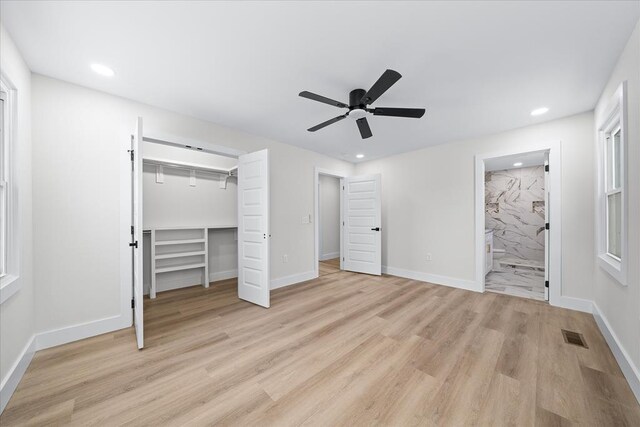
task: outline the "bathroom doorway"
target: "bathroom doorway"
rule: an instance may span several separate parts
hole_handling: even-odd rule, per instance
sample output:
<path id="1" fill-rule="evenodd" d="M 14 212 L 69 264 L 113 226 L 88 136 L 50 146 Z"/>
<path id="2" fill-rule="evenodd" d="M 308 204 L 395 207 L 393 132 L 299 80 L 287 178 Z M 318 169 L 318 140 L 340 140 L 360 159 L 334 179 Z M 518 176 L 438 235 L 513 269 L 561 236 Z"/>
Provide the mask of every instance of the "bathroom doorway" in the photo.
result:
<path id="1" fill-rule="evenodd" d="M 548 245 L 547 232 L 547 186 L 548 151 L 539 151 L 492 158 L 485 160 L 484 188 L 485 210 L 484 218 L 485 230 L 485 290 L 487 291 L 545 301 L 549 299 L 547 287 L 547 249 Z"/>
<path id="2" fill-rule="evenodd" d="M 551 305 L 570 307 L 575 306 L 575 301 L 562 295 L 561 237 L 562 233 L 561 192 L 561 141 L 529 143 L 527 149 L 507 148 L 497 152 L 475 155 L 475 234 L 476 282 L 480 291 L 495 292 L 544 301 L 548 301 Z"/>

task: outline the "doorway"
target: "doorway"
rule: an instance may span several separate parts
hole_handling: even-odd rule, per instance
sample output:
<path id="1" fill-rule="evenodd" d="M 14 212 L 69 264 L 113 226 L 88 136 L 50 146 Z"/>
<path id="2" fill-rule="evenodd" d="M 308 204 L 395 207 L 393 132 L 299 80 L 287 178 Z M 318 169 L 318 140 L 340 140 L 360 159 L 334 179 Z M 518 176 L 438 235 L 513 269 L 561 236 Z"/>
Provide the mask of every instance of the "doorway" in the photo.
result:
<path id="1" fill-rule="evenodd" d="M 485 177 L 484 184 L 485 206 L 485 290 L 493 292 L 539 300 L 548 300 L 548 293 L 545 288 L 547 256 L 547 208 L 547 190 L 545 166 L 548 162 L 548 152 L 544 151 L 497 157 L 485 160 Z"/>
<path id="2" fill-rule="evenodd" d="M 315 278 L 320 276 L 321 246 L 320 177 L 339 178 L 340 202 L 340 216 L 339 223 L 340 233 L 339 260 L 334 260 L 335 253 L 328 252 L 333 262 L 321 265 L 328 270 L 334 272 L 341 270 L 381 276 L 382 247 L 381 236 L 381 175 L 349 176 L 345 173 L 316 168 L 314 181 L 315 205 L 315 225 L 314 229 L 315 251 Z"/>
<path id="3" fill-rule="evenodd" d="M 214 173 L 237 177 L 237 213 L 226 219 L 236 224 L 221 224 L 214 227 L 210 224 L 211 215 L 207 214 L 199 216 L 200 225 L 173 226 L 169 229 L 162 227 L 151 231 L 151 262 L 156 262 L 150 292 L 155 297 L 156 273 L 162 273 L 197 269 L 203 272 L 203 286 L 208 287 L 210 279 L 209 272 L 209 231 L 221 229 L 237 229 L 237 298 L 268 308 L 270 304 L 270 276 L 269 272 L 270 248 L 269 211 L 269 158 L 267 149 L 250 153 L 246 153 L 202 141 L 195 141 L 168 135 L 149 135 L 143 132 L 142 118 L 138 118 L 135 130 L 131 137 L 129 152 L 130 164 L 130 204 L 130 220 L 126 227 L 131 232 L 128 246 L 132 273 L 129 281 L 123 281 L 123 292 L 129 292 L 138 348 L 144 348 L 144 289 L 143 282 L 144 238 L 143 207 L 144 203 L 143 184 L 143 171 L 145 160 L 156 167 L 155 179 L 162 181 L 164 166 L 190 170 L 189 186 L 197 186 L 197 170 L 212 172 L 212 168 L 192 162 L 177 161 L 172 159 L 144 158 L 143 143 L 153 143 L 149 147 L 159 144 L 191 152 L 197 157 L 206 153 L 236 159 L 238 166 L 226 169 L 216 168 Z M 171 248 L 167 252 L 154 253 L 154 249 L 167 246 Z M 220 188 L 227 185 L 227 179 L 219 179 Z"/>
<path id="4" fill-rule="evenodd" d="M 340 271 L 341 249 L 340 239 L 341 219 L 341 187 L 340 178 L 330 175 L 320 174 L 318 182 L 318 199 L 319 203 L 317 220 L 319 229 L 319 265 L 318 263 L 319 276 L 323 276 Z"/>
<path id="5" fill-rule="evenodd" d="M 531 144 L 528 150 L 507 149 L 501 152 L 477 155 L 475 173 L 475 202 L 476 280 L 480 291 L 495 292 L 544 301 L 548 301 L 553 305 L 561 305 L 561 184 L 560 142 Z"/>
<path id="6" fill-rule="evenodd" d="M 314 172 L 315 214 L 314 238 L 315 242 L 315 277 L 337 272 L 343 269 L 342 242 L 342 194 L 341 190 L 342 180 L 347 177 L 347 173 L 339 171 L 332 171 L 316 167 Z"/>

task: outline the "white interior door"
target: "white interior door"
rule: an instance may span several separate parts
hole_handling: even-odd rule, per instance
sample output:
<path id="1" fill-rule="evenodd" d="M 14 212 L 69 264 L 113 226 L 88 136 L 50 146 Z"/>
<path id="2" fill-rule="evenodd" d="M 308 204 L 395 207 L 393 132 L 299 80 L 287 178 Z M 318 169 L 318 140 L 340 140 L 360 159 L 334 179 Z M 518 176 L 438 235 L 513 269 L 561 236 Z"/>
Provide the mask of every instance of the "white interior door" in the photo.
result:
<path id="1" fill-rule="evenodd" d="M 239 156 L 238 173 L 238 296 L 242 299 L 267 308 L 270 306 L 269 240 L 269 183 L 268 150 L 264 150 Z"/>
<path id="2" fill-rule="evenodd" d="M 342 179 L 343 211 L 343 266 L 345 270 L 376 275 L 381 275 L 381 174 L 351 177 Z"/>
<path id="3" fill-rule="evenodd" d="M 142 349 L 144 345 L 143 293 L 143 220 L 142 170 L 143 170 L 141 149 L 142 145 L 142 118 L 138 118 L 136 128 L 131 140 L 132 184 L 132 232 L 131 241 L 133 266 L 132 270 L 133 296 L 134 322 L 135 329 L 138 348 Z"/>
<path id="4" fill-rule="evenodd" d="M 549 301 L 549 278 L 550 236 L 550 229 L 545 225 L 549 224 L 549 196 L 550 192 L 549 183 L 549 155 L 548 151 L 545 155 L 544 166 L 545 170 L 544 175 L 544 197 L 545 233 L 545 240 L 544 273 L 545 281 L 544 296 L 545 300 Z"/>

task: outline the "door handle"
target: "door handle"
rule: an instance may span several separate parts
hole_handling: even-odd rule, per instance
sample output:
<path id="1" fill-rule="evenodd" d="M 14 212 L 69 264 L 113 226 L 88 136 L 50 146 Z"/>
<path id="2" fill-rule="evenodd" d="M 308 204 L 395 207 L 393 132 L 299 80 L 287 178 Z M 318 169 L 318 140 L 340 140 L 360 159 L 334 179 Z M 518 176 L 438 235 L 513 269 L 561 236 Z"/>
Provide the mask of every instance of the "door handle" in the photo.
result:
<path id="1" fill-rule="evenodd" d="M 372 231 L 380 231 L 380 228 L 378 227 L 374 227 L 376 228 L 371 228 Z"/>

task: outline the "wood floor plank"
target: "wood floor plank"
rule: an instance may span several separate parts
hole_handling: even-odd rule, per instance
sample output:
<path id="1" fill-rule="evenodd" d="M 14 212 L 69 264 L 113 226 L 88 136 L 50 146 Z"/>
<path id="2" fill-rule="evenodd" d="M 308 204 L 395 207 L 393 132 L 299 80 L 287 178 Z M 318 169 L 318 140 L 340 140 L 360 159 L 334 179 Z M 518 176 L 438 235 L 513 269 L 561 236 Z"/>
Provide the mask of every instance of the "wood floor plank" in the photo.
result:
<path id="1" fill-rule="evenodd" d="M 269 310 L 238 299 L 235 279 L 216 282 L 209 289 L 198 286 L 160 293 L 155 300 L 145 300 L 145 349 L 138 352 L 132 327 L 37 353 L 0 419 L 2 427 L 20 425 L 238 425 L 243 426 L 334 425 L 492 425 L 543 426 L 554 425 L 640 425 L 640 407 L 591 315 L 553 307 L 545 303 L 497 294 L 482 294 L 385 275 L 379 277 L 339 271 L 339 260 L 320 263 L 320 278 L 273 291 Z M 582 333 L 590 348 L 583 348 L 564 343 L 561 328 Z"/>

